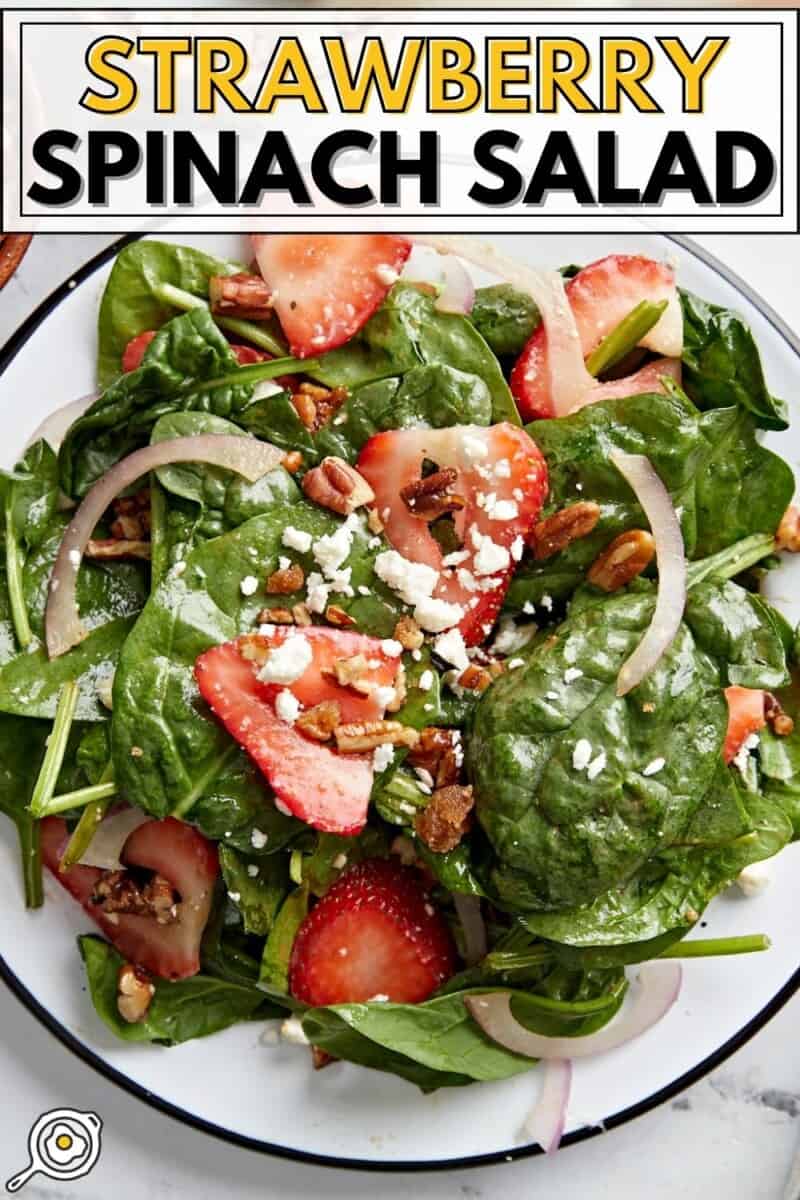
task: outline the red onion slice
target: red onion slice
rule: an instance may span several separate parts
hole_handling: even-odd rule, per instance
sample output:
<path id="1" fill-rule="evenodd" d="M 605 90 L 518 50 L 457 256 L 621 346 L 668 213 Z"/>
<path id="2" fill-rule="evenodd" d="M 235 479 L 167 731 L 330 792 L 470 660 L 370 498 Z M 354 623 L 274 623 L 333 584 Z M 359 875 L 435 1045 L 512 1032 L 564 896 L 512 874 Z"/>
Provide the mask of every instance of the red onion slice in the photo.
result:
<path id="1" fill-rule="evenodd" d="M 646 963 L 640 968 L 638 989 L 632 1003 L 606 1027 L 590 1035 L 573 1037 L 548 1037 L 528 1030 L 517 1021 L 511 1010 L 511 993 L 495 992 L 465 997 L 465 1003 L 476 1022 L 491 1039 L 515 1053 L 537 1059 L 559 1059 L 588 1057 L 603 1053 L 625 1044 L 645 1032 L 663 1018 L 679 995 L 682 976 L 680 964 L 672 961 Z"/>
<path id="2" fill-rule="evenodd" d="M 658 586 L 656 606 L 650 625 L 634 651 L 622 666 L 617 678 L 617 696 L 625 695 L 638 685 L 654 668 L 671 645 L 679 629 L 686 601 L 686 559 L 681 527 L 669 493 L 649 460 L 644 456 L 613 451 L 611 460 L 632 488 L 649 522 L 655 542 L 658 571 Z"/>
<path id="3" fill-rule="evenodd" d="M 486 928 L 481 911 L 481 902 L 478 896 L 466 895 L 454 893 L 453 898 L 455 909 L 461 923 L 464 936 L 464 961 L 469 966 L 475 965 L 485 957 L 488 948 Z"/>
<path id="4" fill-rule="evenodd" d="M 547 1155 L 553 1154 L 558 1149 L 565 1127 L 572 1077 L 572 1064 L 570 1059 L 546 1059 L 542 1065 L 542 1084 L 539 1099 L 523 1125 L 522 1133 L 533 1142 L 539 1144 Z"/>
<path id="5" fill-rule="evenodd" d="M 153 819 L 139 809 L 127 806 L 104 817 L 98 826 L 89 845 L 79 861 L 80 865 L 89 866 L 106 870 L 116 870 L 122 866 L 120 859 L 123 848 L 131 833 L 141 825 Z"/>
<path id="6" fill-rule="evenodd" d="M 54 450 L 58 449 L 68 429 L 99 398 L 100 392 L 93 392 L 77 399 L 59 408 L 48 414 L 26 441 L 26 449 L 40 439 L 45 439 Z"/>
<path id="7" fill-rule="evenodd" d="M 95 484 L 86 496 L 65 531 L 52 572 L 45 618 L 45 634 L 48 656 L 52 659 L 68 651 L 86 636 L 78 611 L 76 599 L 76 578 L 85 549 L 98 522 L 113 499 L 132 483 L 156 468 L 179 462 L 203 462 L 231 469 L 253 483 L 282 462 L 284 453 L 270 444 L 250 437 L 205 434 L 162 441 L 140 449 L 123 459 Z"/>
<path id="8" fill-rule="evenodd" d="M 563 416 L 580 406 L 595 384 L 595 380 L 586 369 L 575 319 L 565 291 L 562 276 L 556 271 L 538 270 L 504 256 L 490 246 L 475 242 L 464 236 L 442 236 L 414 235 L 411 239 L 414 243 L 431 246 L 443 254 L 453 254 L 505 280 L 532 297 L 537 305 L 547 334 L 549 382 L 556 416 Z"/>
<path id="9" fill-rule="evenodd" d="M 443 288 L 433 305 L 439 312 L 467 315 L 472 311 L 475 297 L 475 288 L 471 276 L 462 262 L 454 255 L 445 255 L 441 260 L 443 279 Z"/>

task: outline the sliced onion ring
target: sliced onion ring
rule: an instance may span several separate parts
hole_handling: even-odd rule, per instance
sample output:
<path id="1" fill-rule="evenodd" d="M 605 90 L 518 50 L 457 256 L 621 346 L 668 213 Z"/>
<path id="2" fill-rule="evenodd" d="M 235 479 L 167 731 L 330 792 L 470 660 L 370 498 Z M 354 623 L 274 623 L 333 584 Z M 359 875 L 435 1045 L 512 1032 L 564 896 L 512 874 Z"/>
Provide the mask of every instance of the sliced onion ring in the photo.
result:
<path id="1" fill-rule="evenodd" d="M 461 923 L 464 936 L 464 960 L 468 966 L 473 966 L 482 960 L 485 956 L 488 948 L 486 928 L 482 915 L 480 898 L 476 896 L 453 893 L 453 898 L 455 909 Z"/>
<path id="2" fill-rule="evenodd" d="M 442 256 L 441 262 L 443 277 L 443 288 L 433 306 L 440 312 L 466 315 L 472 311 L 475 298 L 475 287 L 471 276 L 462 262 L 454 255 Z"/>
<path id="3" fill-rule="evenodd" d="M 647 457 L 613 451 L 609 457 L 633 490 L 649 522 L 655 542 L 658 576 L 657 600 L 651 623 L 633 653 L 622 666 L 617 677 L 617 696 L 625 695 L 638 685 L 655 667 L 672 643 L 679 629 L 685 606 L 687 593 L 685 550 L 680 524 L 669 493 Z"/>
<path id="4" fill-rule="evenodd" d="M 191 437 L 170 439 L 147 446 L 124 458 L 96 483 L 86 496 L 65 531 L 53 569 L 45 617 L 45 634 L 48 656 L 52 659 L 68 651 L 85 637 L 87 632 L 81 622 L 76 602 L 76 583 L 78 570 L 87 544 L 98 522 L 113 499 L 135 481 L 156 468 L 179 462 L 203 462 L 231 469 L 253 483 L 282 462 L 285 453 L 271 444 L 249 437 L 205 434 Z"/>
<path id="5" fill-rule="evenodd" d="M 564 1132 L 572 1078 L 572 1062 L 568 1059 L 546 1059 L 542 1065 L 542 1084 L 539 1099 L 524 1123 L 523 1134 L 542 1147 L 545 1153 L 549 1155 L 557 1150 Z"/>
<path id="6" fill-rule="evenodd" d="M 80 865 L 89 866 L 106 870 L 115 870 L 121 867 L 121 853 L 130 834 L 141 825 L 153 819 L 139 809 L 126 806 L 105 816 L 98 826 L 89 845 L 79 861 Z"/>
<path id="7" fill-rule="evenodd" d="M 617 1048 L 645 1032 L 663 1018 L 679 995 L 682 976 L 680 964 L 673 961 L 644 963 L 639 972 L 639 987 L 632 1003 L 606 1027 L 590 1035 L 573 1037 L 548 1037 L 528 1030 L 517 1021 L 512 1012 L 510 992 L 498 992 L 468 995 L 465 1000 L 468 1010 L 482 1030 L 495 1042 L 516 1053 L 537 1059 L 556 1059 L 589 1057 Z"/>
<path id="8" fill-rule="evenodd" d="M 30 436 L 26 443 L 25 450 L 38 440 L 45 439 L 54 450 L 58 449 L 65 435 L 71 424 L 84 414 L 87 410 L 99 397 L 100 392 L 93 392 L 77 399 L 49 413 Z"/>
<path id="9" fill-rule="evenodd" d="M 430 246 L 443 254 L 455 255 L 505 280 L 532 297 L 537 305 L 547 334 L 549 383 L 556 416 L 563 416 L 582 404 L 596 382 L 586 369 L 575 318 L 565 292 L 563 280 L 559 272 L 538 270 L 504 256 L 488 245 L 474 242 L 465 236 L 441 236 L 413 235 L 410 240 L 417 244 Z"/>

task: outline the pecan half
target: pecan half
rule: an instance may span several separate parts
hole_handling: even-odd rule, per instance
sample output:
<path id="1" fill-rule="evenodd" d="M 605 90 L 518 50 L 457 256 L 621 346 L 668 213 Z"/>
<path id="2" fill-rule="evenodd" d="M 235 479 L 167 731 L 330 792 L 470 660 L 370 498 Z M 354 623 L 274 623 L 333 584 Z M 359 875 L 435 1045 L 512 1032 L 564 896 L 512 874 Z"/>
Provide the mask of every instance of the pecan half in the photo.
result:
<path id="1" fill-rule="evenodd" d="M 285 608 L 264 608 L 259 613 L 256 619 L 258 624 L 266 624 L 291 625 L 295 623 L 295 619 L 292 611 Z"/>
<path id="2" fill-rule="evenodd" d="M 139 559 L 148 561 L 151 556 L 151 542 L 142 540 L 111 539 L 90 539 L 86 545 L 85 556 L 91 559 L 102 560 Z"/>
<path id="3" fill-rule="evenodd" d="M 272 296 L 265 282 L 260 276 L 247 273 L 239 273 L 227 276 L 212 276 L 209 281 L 209 295 L 212 313 L 225 316 L 251 320 L 266 320 L 272 314 Z"/>
<path id="4" fill-rule="evenodd" d="M 604 549 L 589 569 L 586 576 L 592 584 L 608 592 L 614 591 L 624 586 L 646 569 L 655 555 L 655 543 L 651 534 L 643 530 L 632 530 L 619 535 Z"/>
<path id="5" fill-rule="evenodd" d="M 452 493 L 450 489 L 457 479 L 457 472 L 451 468 L 446 468 L 430 475 L 413 481 L 400 490 L 400 497 L 411 514 L 430 523 L 448 512 L 459 511 L 465 507 L 466 500 L 462 496 Z"/>
<path id="6" fill-rule="evenodd" d="M 434 792 L 428 805 L 415 819 L 415 830 L 420 839 L 434 851 L 438 853 L 444 853 L 455 848 L 471 825 L 471 812 L 474 806 L 473 790 L 471 786 L 461 786 L 455 785 L 438 789 Z"/>
<path id="7" fill-rule="evenodd" d="M 591 501 L 581 501 L 555 512 L 537 523 L 528 538 L 529 543 L 537 560 L 544 560 L 563 550 L 573 541 L 586 536 L 594 529 L 599 519 L 601 511 L 599 505 Z"/>
<path id="8" fill-rule="evenodd" d="M 341 718 L 341 711 L 339 705 L 336 701 L 323 701 L 302 713 L 295 721 L 294 727 L 313 740 L 323 742 L 330 739 L 339 723 Z"/>
<path id="9" fill-rule="evenodd" d="M 454 783 L 458 780 L 459 770 L 453 731 L 432 726 L 424 728 L 421 732 L 418 744 L 409 754 L 408 759 L 410 765 L 428 771 L 437 789 Z"/>
<path id="10" fill-rule="evenodd" d="M 294 563 L 287 568 L 276 570 L 266 580 L 266 593 L 270 595 L 288 595 L 298 591 L 303 587 L 305 580 L 305 575 L 301 565 Z"/>
<path id="11" fill-rule="evenodd" d="M 357 623 L 356 619 L 339 606 L 335 605 L 327 605 L 325 612 L 325 619 L 331 624 L 339 628 L 353 628 Z"/>
<path id="12" fill-rule="evenodd" d="M 348 687 L 364 695 L 369 695 L 373 688 L 373 684 L 365 678 L 369 668 L 367 661 L 363 654 L 357 654 L 350 657 L 338 659 L 331 668 L 323 668 L 322 675 L 332 678 L 342 687 Z"/>
<path id="13" fill-rule="evenodd" d="M 421 648 L 424 642 L 424 634 L 414 619 L 409 616 L 403 616 L 398 621 L 395 627 L 393 635 L 394 639 L 400 643 L 404 649 L 410 651 Z"/>
<path id="14" fill-rule="evenodd" d="M 373 749 L 385 744 L 412 748 L 417 745 L 420 736 L 417 731 L 396 721 L 387 720 L 349 723 L 337 727 L 334 733 L 339 751 L 345 753 L 359 753 Z"/>
<path id="15" fill-rule="evenodd" d="M 177 907 L 179 899 L 171 883 L 162 876 L 155 874 L 144 884 L 140 884 L 128 870 L 105 871 L 95 885 L 90 902 L 108 914 L 117 913 L 154 918 L 159 925 L 173 924 L 178 918 Z"/>
<path id="16" fill-rule="evenodd" d="M 315 431 L 317 426 L 317 411 L 313 396 L 300 392 L 291 395 L 291 402 L 302 424 L 310 431 Z"/>
<path id="17" fill-rule="evenodd" d="M 308 498 L 318 504 L 342 515 L 349 515 L 358 508 L 374 501 L 374 491 L 360 473 L 342 459 L 332 456 L 324 459 L 320 465 L 307 472 L 302 481 L 303 490 Z"/>
<path id="18" fill-rule="evenodd" d="M 394 680 L 394 693 L 393 697 L 386 705 L 386 712 L 395 713 L 401 709 L 407 698 L 407 689 L 405 669 L 402 664 L 399 667 Z"/>
<path id="19" fill-rule="evenodd" d="M 238 643 L 238 649 L 242 658 L 259 666 L 263 666 L 269 657 L 270 647 L 265 637 L 258 634 L 250 634 L 241 638 Z"/>
<path id="20" fill-rule="evenodd" d="M 149 978 L 141 969 L 129 963 L 124 963 L 119 969 L 117 981 L 117 1009 L 124 1020 L 129 1023 L 137 1023 L 143 1020 L 148 1011 L 155 989 Z"/>
<path id="21" fill-rule="evenodd" d="M 302 627 L 306 627 L 312 625 L 312 620 L 310 612 L 307 606 L 304 602 L 300 602 L 292 607 L 292 614 L 294 618 L 295 624 Z"/>
<path id="22" fill-rule="evenodd" d="M 795 553 L 800 552 L 800 509 L 790 504 L 781 520 L 776 535 L 776 549 Z"/>

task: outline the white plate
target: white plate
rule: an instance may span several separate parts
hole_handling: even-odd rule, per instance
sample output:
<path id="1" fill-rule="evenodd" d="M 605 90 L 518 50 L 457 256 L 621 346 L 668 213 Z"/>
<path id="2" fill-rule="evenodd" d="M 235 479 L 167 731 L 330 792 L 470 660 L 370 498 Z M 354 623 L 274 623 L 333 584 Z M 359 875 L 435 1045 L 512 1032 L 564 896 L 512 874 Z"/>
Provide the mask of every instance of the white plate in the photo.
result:
<path id="1" fill-rule="evenodd" d="M 426 1097 L 401 1079 L 341 1063 L 313 1073 L 307 1051 L 286 1044 L 262 1045 L 258 1025 L 244 1024 L 207 1039 L 169 1049 L 119 1044 L 98 1020 L 88 998 L 74 938 L 88 927 L 85 916 L 52 879 L 45 879 L 46 906 L 32 915 L 21 904 L 16 845 L 9 821 L 0 828 L 0 973 L 22 1001 L 60 1040 L 108 1078 L 174 1117 L 249 1148 L 338 1166 L 404 1169 L 465 1166 L 535 1153 L 537 1149 L 518 1141 L 518 1131 L 540 1087 L 537 1071 L 508 1082 L 445 1090 Z M 721 1061 L 766 1022 L 800 985 L 797 968 L 795 899 L 800 847 L 785 850 L 770 866 L 772 885 L 755 900 L 724 895 L 707 912 L 705 936 L 766 931 L 774 943 L 768 954 L 686 962 L 681 999 L 663 1021 L 640 1039 L 606 1056 L 576 1063 L 566 1142 L 573 1142 L 629 1119 L 667 1099 Z M 93 389 L 95 328 L 98 300 L 111 266 L 108 252 L 79 271 L 76 284 L 59 289 L 8 344 L 0 357 L 0 404 L 4 416 L 2 460 L 10 466 L 27 437 L 50 410 Z M 760 345 L 772 390 L 791 398 L 800 369 L 800 346 L 776 315 L 723 267 L 688 243 L 644 233 L 635 236 L 589 235 L 495 238 L 502 250 L 540 264 L 591 261 L 613 250 L 671 257 L 677 264 L 680 282 L 710 300 L 738 309 L 749 321 Z M 781 569 L 774 596 L 794 624 L 800 617 L 800 561 Z M 222 255 L 243 256 L 238 237 L 172 237 Z M 767 438 L 797 469 L 800 447 L 796 430 Z"/>

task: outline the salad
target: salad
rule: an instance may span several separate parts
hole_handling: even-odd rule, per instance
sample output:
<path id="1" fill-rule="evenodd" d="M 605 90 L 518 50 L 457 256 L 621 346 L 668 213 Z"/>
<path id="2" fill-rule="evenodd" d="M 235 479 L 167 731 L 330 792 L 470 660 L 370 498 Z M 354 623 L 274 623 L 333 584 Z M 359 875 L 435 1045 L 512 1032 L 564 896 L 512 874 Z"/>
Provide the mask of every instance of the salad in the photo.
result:
<path id="1" fill-rule="evenodd" d="M 679 995 L 682 958 L 768 950 L 766 934 L 746 928 L 735 938 L 691 937 L 713 897 L 735 882 L 757 887 L 758 868 L 800 832 L 800 732 L 795 732 L 797 635 L 759 589 L 800 538 L 791 467 L 761 443 L 761 431 L 787 428 L 786 405 L 770 393 L 752 334 L 738 315 L 679 289 L 671 265 L 631 254 L 545 272 L 508 260 L 469 237 L 254 235 L 249 264 L 219 260 L 195 248 L 139 239 L 118 253 L 99 307 L 97 393 L 51 415 L 2 482 L 6 557 L 0 590 L 0 808 L 17 825 L 27 906 L 43 904 L 42 866 L 83 907 L 93 929 L 77 939 L 96 1013 L 122 1040 L 177 1044 L 243 1022 L 279 1020 L 285 1037 L 310 1047 L 316 1068 L 337 1059 L 396 1074 L 426 1090 L 547 1071 L 528 1134 L 552 1150 L 563 1132 L 572 1058 L 604 1052 L 652 1027 Z M 499 282 L 475 288 L 474 266 Z"/>

